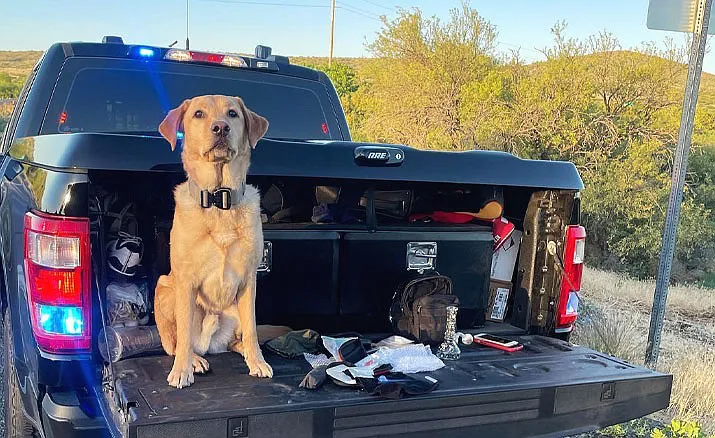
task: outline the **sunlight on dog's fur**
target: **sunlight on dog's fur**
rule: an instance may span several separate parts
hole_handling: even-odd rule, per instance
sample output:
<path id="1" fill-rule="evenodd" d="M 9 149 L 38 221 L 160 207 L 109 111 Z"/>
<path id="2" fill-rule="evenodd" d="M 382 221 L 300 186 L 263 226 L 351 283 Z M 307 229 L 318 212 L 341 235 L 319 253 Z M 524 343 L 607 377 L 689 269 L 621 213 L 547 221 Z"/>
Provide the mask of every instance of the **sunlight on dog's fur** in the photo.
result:
<path id="1" fill-rule="evenodd" d="M 263 246 L 262 224 L 260 218 L 260 196 L 257 189 L 245 183 L 252 150 L 268 128 L 268 121 L 247 108 L 239 97 L 201 96 L 183 102 L 179 107 L 170 111 L 159 127 L 159 131 L 175 149 L 178 132 L 184 131 L 182 161 L 188 180 L 175 188 L 176 208 L 170 238 L 171 273 L 159 278 L 155 296 L 155 315 L 162 343 L 167 354 L 175 356 L 173 367 L 166 381 L 172 386 L 181 388 L 194 383 L 194 373 L 207 372 L 209 365 L 202 355 L 231 350 L 242 354 L 252 376 L 272 377 L 273 372 L 260 351 L 255 318 L 256 271 L 262 256 Z M 219 188 L 230 188 L 235 197 L 229 210 L 223 210 L 216 207 L 203 208 L 200 204 L 200 190 L 214 191 Z"/>

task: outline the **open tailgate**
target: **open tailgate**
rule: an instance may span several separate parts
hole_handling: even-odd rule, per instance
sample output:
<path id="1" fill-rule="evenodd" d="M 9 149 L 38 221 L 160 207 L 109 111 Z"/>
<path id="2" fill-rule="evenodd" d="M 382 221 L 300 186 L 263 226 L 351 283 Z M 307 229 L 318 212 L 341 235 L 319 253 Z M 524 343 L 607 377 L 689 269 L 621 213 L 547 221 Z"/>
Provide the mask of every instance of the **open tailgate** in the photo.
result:
<path id="1" fill-rule="evenodd" d="M 462 358 L 429 375 L 440 380 L 439 388 L 430 394 L 394 401 L 380 400 L 361 391 L 343 388 L 327 383 L 322 389 L 311 391 L 298 388 L 299 383 L 310 368 L 305 360 L 287 360 L 266 353 L 275 373 L 274 379 L 260 379 L 247 376 L 247 368 L 239 354 L 229 353 L 207 357 L 213 370 L 207 375 L 198 375 L 192 387 L 178 390 L 168 386 L 165 380 L 174 358 L 163 356 L 128 359 L 115 364 L 117 379 L 116 389 L 122 402 L 118 428 L 131 437 L 285 437 L 330 436 L 344 438 L 375 436 L 446 436 L 561 436 L 595 429 L 636 418 L 668 407 L 673 377 L 635 366 L 593 351 L 549 338 L 528 336 L 520 338 L 525 350 L 511 354 L 478 346 L 462 347 Z"/>

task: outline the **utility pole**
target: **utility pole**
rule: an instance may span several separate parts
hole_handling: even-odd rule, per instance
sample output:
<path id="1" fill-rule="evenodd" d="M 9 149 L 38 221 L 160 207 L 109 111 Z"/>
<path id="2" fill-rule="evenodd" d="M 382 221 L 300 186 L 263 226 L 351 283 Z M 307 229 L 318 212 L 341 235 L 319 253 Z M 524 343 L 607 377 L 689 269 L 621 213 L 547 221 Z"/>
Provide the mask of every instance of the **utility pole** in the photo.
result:
<path id="1" fill-rule="evenodd" d="M 190 50 L 189 37 L 189 0 L 186 0 L 186 50 Z"/>
<path id="2" fill-rule="evenodd" d="M 328 67 L 330 67 L 332 62 L 333 55 L 334 39 L 334 30 L 335 18 L 336 0 L 331 0 L 331 16 L 330 35 L 329 50 L 329 54 Z"/>
<path id="3" fill-rule="evenodd" d="M 683 190 L 687 167 L 688 157 L 691 144 L 696 106 L 708 31 L 708 27 L 713 0 L 697 0 L 693 30 L 688 29 L 693 35 L 689 56 L 688 69 L 680 126 L 674 159 L 670 193 L 663 234 L 661 251 L 649 332 L 646 354 L 646 365 L 655 369 L 658 358 L 671 271 L 683 194 Z"/>

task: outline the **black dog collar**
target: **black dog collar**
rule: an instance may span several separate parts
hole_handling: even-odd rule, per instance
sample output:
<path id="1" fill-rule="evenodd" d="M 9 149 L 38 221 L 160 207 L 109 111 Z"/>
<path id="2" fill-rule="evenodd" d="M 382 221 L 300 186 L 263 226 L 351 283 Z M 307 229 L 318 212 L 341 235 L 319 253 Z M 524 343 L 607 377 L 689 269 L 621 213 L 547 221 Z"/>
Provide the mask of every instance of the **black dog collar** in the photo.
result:
<path id="1" fill-rule="evenodd" d="M 200 190 L 199 195 L 199 200 L 201 208 L 207 208 L 216 207 L 222 210 L 229 210 L 231 207 L 239 202 L 245 192 L 245 183 L 240 186 L 239 190 L 234 190 L 230 188 L 219 188 L 213 191 L 205 190 Z"/>

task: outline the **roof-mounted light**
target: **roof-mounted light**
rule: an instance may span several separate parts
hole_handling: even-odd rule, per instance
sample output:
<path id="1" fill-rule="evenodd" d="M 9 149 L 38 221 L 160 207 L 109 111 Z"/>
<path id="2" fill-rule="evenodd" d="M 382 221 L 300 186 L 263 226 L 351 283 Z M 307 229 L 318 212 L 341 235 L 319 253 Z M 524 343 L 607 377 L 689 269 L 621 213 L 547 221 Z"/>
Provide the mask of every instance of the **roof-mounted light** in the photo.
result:
<path id="1" fill-rule="evenodd" d="M 140 48 L 138 52 L 139 56 L 144 57 L 153 57 L 154 55 L 154 50 L 149 48 Z"/>
<path id="2" fill-rule="evenodd" d="M 144 46 L 131 46 L 128 50 L 128 56 L 132 57 L 132 58 L 148 60 L 152 59 L 160 55 L 160 50 L 156 48 Z"/>

